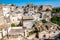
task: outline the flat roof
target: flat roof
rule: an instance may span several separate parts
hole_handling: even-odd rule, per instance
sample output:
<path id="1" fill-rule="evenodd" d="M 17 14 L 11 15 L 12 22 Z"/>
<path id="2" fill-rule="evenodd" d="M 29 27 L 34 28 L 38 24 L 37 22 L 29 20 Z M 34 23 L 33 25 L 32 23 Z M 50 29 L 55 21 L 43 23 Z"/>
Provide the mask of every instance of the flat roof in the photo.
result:
<path id="1" fill-rule="evenodd" d="M 24 29 L 11 29 L 11 31 L 7 34 L 10 35 L 19 35 L 19 34 L 24 32 Z"/>

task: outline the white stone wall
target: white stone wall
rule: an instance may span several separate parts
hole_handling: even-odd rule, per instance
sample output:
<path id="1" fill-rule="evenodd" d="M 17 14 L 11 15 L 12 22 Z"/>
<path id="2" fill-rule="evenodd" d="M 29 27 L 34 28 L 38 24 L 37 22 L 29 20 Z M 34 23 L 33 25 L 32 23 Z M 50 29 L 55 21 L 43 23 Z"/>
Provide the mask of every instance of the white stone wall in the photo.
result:
<path id="1" fill-rule="evenodd" d="M 33 21 L 37 21 L 36 20 L 40 21 L 40 17 L 39 19 L 40 14 L 35 14 L 37 15 L 32 15 L 33 19 Z"/>
<path id="2" fill-rule="evenodd" d="M 5 36 L 7 35 L 7 32 L 8 31 L 8 34 L 11 29 L 11 27 L 9 27 L 8 30 L 6 28 L 6 30 L 4 29 L 0 31 L 0 40 L 2 37 L 2 35 Z"/>
<path id="3" fill-rule="evenodd" d="M 32 21 L 26 20 L 28 21 L 23 21 L 23 26 L 27 28 L 31 28 L 33 25 L 33 21 Z"/>
<path id="4" fill-rule="evenodd" d="M 32 39 L 36 37 L 34 36 L 37 34 L 33 34 L 29 36 L 28 39 Z"/>
<path id="5" fill-rule="evenodd" d="M 49 38 L 49 34 L 47 32 L 43 31 L 39 33 L 39 38 L 42 39 L 45 37 L 43 37 L 45 34 L 46 37 L 45 38 Z"/>
<path id="6" fill-rule="evenodd" d="M 18 13 L 20 14 L 17 14 L 18 19 L 22 19 L 22 13 Z"/>
<path id="7" fill-rule="evenodd" d="M 10 16 L 10 20 L 12 21 L 9 22 L 17 24 L 20 22 L 18 22 L 18 18 L 19 17 L 15 16 L 16 17 Z"/>
<path id="8" fill-rule="evenodd" d="M 0 40 L 2 38 L 1 31 L 0 32 Z"/>
<path id="9" fill-rule="evenodd" d="M 22 14 L 24 12 L 23 8 L 18 8 L 17 10 L 21 12 Z"/>
<path id="10" fill-rule="evenodd" d="M 7 30 L 3 30 L 5 29 L 1 30 L 3 31 L 3 36 L 6 36 L 7 34 Z"/>
<path id="11" fill-rule="evenodd" d="M 43 9 L 41 10 L 46 10 L 47 8 L 51 10 L 52 10 L 52 7 L 49 5 L 43 5 Z"/>
<path id="12" fill-rule="evenodd" d="M 12 11 L 16 11 L 16 6 L 10 6 L 10 10 Z"/>
<path id="13" fill-rule="evenodd" d="M 3 6 L 3 13 L 5 17 L 7 13 L 10 12 L 10 7 L 8 6 Z"/>
<path id="14" fill-rule="evenodd" d="M 22 27 L 11 27 L 11 29 L 22 29 Z"/>
<path id="15" fill-rule="evenodd" d="M 8 29 L 8 34 L 10 32 L 11 28 L 10 26 Z"/>
<path id="16" fill-rule="evenodd" d="M 46 19 L 44 20 L 49 21 L 51 18 L 51 11 L 47 11 L 49 12 L 42 12 L 42 19 Z"/>

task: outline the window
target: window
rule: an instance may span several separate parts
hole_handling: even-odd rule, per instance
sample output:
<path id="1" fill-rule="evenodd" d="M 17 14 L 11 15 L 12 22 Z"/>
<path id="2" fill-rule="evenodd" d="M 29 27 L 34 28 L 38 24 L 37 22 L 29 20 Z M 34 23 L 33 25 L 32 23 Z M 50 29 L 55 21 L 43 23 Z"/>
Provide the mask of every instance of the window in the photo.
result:
<path id="1" fill-rule="evenodd" d="M 45 38 L 46 36 L 44 33 L 43 37 Z"/>
<path id="2" fill-rule="evenodd" d="M 42 18 L 42 13 L 40 13 L 40 18 Z"/>
<path id="3" fill-rule="evenodd" d="M 58 28 L 57 26 L 58 30 L 60 30 L 59 26 Z"/>
<path id="4" fill-rule="evenodd" d="M 14 19 L 13 20 L 14 22 Z"/>
<path id="5" fill-rule="evenodd" d="M 54 32 L 55 34 L 55 31 Z"/>
<path id="6" fill-rule="evenodd" d="M 45 26 L 47 29 L 48 31 L 48 26 L 47 25 Z"/>

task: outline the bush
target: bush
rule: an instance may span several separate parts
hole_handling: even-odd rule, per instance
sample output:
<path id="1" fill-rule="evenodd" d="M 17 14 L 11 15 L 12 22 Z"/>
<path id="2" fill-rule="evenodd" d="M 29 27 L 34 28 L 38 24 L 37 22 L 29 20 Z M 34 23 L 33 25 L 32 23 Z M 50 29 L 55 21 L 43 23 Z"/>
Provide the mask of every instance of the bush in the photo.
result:
<path id="1" fill-rule="evenodd" d="M 48 22 L 44 19 L 41 21 L 44 23 Z"/>
<path id="2" fill-rule="evenodd" d="M 11 27 L 15 27 L 17 26 L 13 23 L 12 22 Z"/>
<path id="3" fill-rule="evenodd" d="M 28 33 L 30 34 L 28 35 L 32 35 L 34 32 L 35 31 L 32 31 Z"/>

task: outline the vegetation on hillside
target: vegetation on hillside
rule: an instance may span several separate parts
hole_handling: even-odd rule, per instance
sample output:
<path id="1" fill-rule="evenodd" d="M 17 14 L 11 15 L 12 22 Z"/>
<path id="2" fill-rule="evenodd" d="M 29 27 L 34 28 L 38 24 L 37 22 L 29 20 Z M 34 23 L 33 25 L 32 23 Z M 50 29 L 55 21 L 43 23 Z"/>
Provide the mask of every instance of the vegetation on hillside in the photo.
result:
<path id="1" fill-rule="evenodd" d="M 54 7 L 56 8 L 52 8 L 52 12 L 55 12 L 60 13 L 60 7 Z"/>
<path id="2" fill-rule="evenodd" d="M 51 18 L 51 22 L 52 22 L 60 26 L 60 17 L 57 16 L 59 15 L 57 15 L 59 12 L 60 14 L 60 7 L 54 7 L 56 8 L 52 8 L 52 12 L 56 12 L 57 14 L 54 16 Z"/>
<path id="3" fill-rule="evenodd" d="M 58 17 L 53 16 L 51 19 L 51 23 L 52 22 L 60 26 L 60 18 Z"/>

